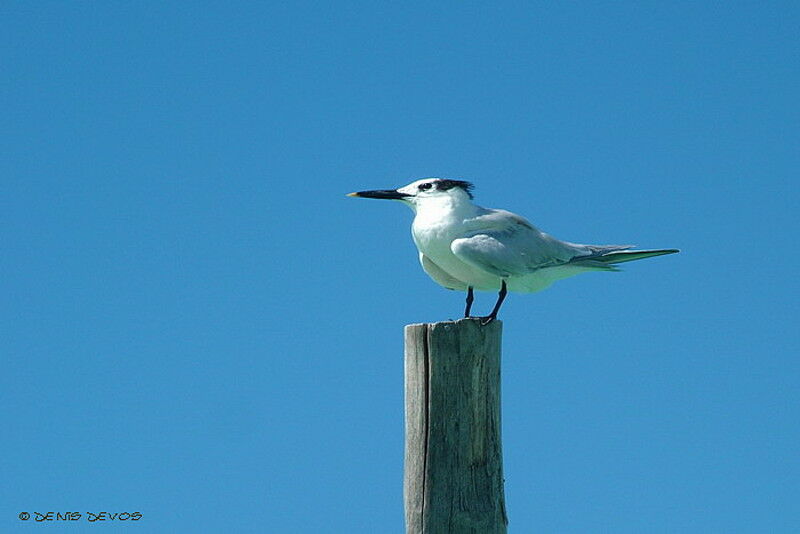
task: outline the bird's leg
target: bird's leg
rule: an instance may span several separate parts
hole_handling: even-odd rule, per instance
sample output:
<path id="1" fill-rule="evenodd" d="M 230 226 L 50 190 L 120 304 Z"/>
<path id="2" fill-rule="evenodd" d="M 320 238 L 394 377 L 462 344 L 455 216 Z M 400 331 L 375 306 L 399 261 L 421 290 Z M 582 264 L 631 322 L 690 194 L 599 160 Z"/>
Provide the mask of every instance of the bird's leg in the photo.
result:
<path id="1" fill-rule="evenodd" d="M 505 280 L 502 280 L 501 287 L 498 295 L 498 299 L 492 311 L 489 316 L 483 317 L 481 323 L 483 326 L 487 325 L 496 319 L 499 310 L 506 296 L 507 292 L 507 288 Z"/>
<path id="2" fill-rule="evenodd" d="M 473 287 L 469 285 L 466 300 L 466 308 L 464 313 L 464 317 L 466 318 L 470 317 L 471 308 L 474 300 Z"/>

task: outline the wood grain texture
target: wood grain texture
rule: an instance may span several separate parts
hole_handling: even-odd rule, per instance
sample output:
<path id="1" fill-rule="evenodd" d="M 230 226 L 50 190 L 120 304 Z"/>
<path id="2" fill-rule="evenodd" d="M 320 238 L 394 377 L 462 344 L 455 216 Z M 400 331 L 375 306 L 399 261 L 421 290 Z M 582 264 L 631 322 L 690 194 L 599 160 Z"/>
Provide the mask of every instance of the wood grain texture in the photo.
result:
<path id="1" fill-rule="evenodd" d="M 405 382 L 406 428 L 404 497 L 407 534 L 505 534 L 507 522 L 503 491 L 502 456 L 500 424 L 500 352 L 502 325 L 498 320 L 483 327 L 476 319 L 462 319 L 454 322 L 408 325 L 405 330 Z"/>

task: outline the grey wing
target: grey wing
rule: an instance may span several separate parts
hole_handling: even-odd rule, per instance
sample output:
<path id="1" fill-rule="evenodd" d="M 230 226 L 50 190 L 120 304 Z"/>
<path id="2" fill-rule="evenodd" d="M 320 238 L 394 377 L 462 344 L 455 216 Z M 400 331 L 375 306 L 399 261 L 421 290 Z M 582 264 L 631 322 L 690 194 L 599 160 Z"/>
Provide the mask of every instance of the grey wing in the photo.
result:
<path id="1" fill-rule="evenodd" d="M 419 256 L 421 264 L 425 272 L 436 282 L 446 288 L 456 290 L 467 290 L 467 285 L 466 284 L 448 274 L 429 258 L 420 252 Z"/>
<path id="2" fill-rule="evenodd" d="M 474 229 L 466 237 L 454 240 L 451 244 L 451 251 L 463 261 L 489 273 L 502 277 L 528 274 L 538 269 L 565 264 L 577 257 L 592 255 L 591 247 L 561 241 L 539 230 L 522 217 L 503 210 L 488 210 L 487 214 L 477 217 L 474 222 Z"/>

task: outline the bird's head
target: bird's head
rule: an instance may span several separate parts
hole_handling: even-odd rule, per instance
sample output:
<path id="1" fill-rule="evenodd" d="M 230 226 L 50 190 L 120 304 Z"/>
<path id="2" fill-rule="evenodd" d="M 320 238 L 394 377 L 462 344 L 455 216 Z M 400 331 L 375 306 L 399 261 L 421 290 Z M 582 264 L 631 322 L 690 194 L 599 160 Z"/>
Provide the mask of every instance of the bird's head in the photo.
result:
<path id="1" fill-rule="evenodd" d="M 418 180 L 398 189 L 390 190 L 370 190 L 351 193 L 346 196 L 354 197 L 399 200 L 416 211 L 421 208 L 434 207 L 464 203 L 468 203 L 472 198 L 471 190 L 473 186 L 470 182 L 458 180 L 435 178 L 427 178 Z"/>

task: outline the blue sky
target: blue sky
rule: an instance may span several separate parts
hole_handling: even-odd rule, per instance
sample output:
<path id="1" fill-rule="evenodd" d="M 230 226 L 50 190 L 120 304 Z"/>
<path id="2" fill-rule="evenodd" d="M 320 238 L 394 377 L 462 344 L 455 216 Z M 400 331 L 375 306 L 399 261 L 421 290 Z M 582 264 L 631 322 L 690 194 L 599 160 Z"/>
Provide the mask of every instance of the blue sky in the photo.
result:
<path id="1" fill-rule="evenodd" d="M 625 273 L 593 273 L 566 280 L 537 295 L 511 295 L 503 309 L 503 425 L 507 505 L 511 532 L 796 532 L 800 530 L 798 275 L 795 259 L 800 153 L 798 5 L 792 2 L 444 3 L 205 3 L 162 5 L 113 2 L 7 2 L 0 8 L 2 191 L 0 426 L 5 430 L 0 457 L 0 531 L 36 529 L 16 517 L 21 512 L 142 512 L 138 532 L 402 533 L 403 324 L 459 317 L 464 295 L 439 289 L 420 269 L 409 233 L 410 211 L 398 204 L 345 198 L 353 190 L 394 187 L 428 175 L 471 180 L 480 204 L 519 212 L 546 231 L 569 241 L 681 248 L 682 254 L 625 265 Z M 69 526 L 73 532 L 118 528 L 84 521 Z M 489 310 L 495 296 L 480 293 L 476 311 Z"/>

